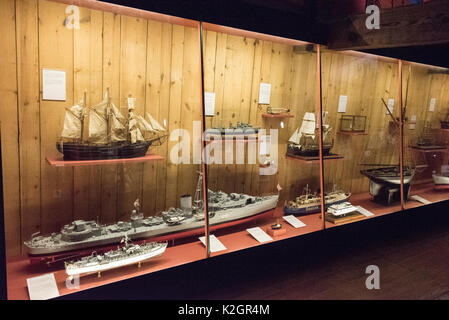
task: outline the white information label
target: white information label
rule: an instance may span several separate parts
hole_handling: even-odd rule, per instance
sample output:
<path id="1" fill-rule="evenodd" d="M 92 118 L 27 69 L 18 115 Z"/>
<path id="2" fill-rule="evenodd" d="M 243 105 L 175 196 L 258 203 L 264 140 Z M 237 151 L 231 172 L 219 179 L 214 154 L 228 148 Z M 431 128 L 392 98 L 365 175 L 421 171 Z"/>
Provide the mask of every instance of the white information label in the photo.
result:
<path id="1" fill-rule="evenodd" d="M 367 217 L 374 216 L 374 214 L 368 210 L 360 206 L 356 206 L 356 208 L 359 210 L 357 211 Z"/>
<path id="2" fill-rule="evenodd" d="M 43 79 L 43 100 L 66 101 L 66 72 L 57 70 L 43 69 L 42 73 Z"/>
<path id="3" fill-rule="evenodd" d="M 267 83 L 260 83 L 259 98 L 259 104 L 270 104 L 271 86 L 271 84 Z"/>
<path id="4" fill-rule="evenodd" d="M 273 240 L 270 236 L 259 227 L 253 227 L 255 228 L 250 228 L 246 230 L 260 243 L 268 242 Z"/>
<path id="5" fill-rule="evenodd" d="M 431 204 L 432 202 L 421 197 L 417 195 L 413 195 L 415 196 L 410 196 L 410 198 L 421 203 L 426 204 Z"/>
<path id="6" fill-rule="evenodd" d="M 227 248 L 214 236 L 216 235 L 210 235 L 210 250 L 212 253 L 220 251 L 227 250 Z M 199 239 L 205 246 L 206 244 L 205 236 L 201 237 Z"/>
<path id="7" fill-rule="evenodd" d="M 395 101 L 393 98 L 390 98 L 388 101 L 388 105 L 387 103 L 388 109 L 390 112 L 387 111 L 386 114 L 391 114 L 389 113 L 393 114 Z"/>
<path id="8" fill-rule="evenodd" d="M 215 100 L 215 92 L 205 92 L 205 116 L 214 116 Z"/>
<path id="9" fill-rule="evenodd" d="M 307 225 L 305 224 L 294 216 L 293 215 L 289 215 L 287 216 L 283 216 L 283 219 L 286 221 L 295 228 L 305 227 Z"/>
<path id="10" fill-rule="evenodd" d="M 259 154 L 262 155 L 268 155 L 270 154 L 271 136 L 267 135 L 262 135 L 260 140 L 259 149 Z"/>
<path id="11" fill-rule="evenodd" d="M 429 112 L 433 112 L 435 111 L 436 99 L 437 98 L 433 98 L 430 100 L 429 111 Z"/>
<path id="12" fill-rule="evenodd" d="M 29 278 L 27 279 L 27 283 L 30 300 L 45 300 L 57 297 L 59 296 L 59 293 L 54 275 L 55 274 L 51 273 L 40 276 Z"/>
<path id="13" fill-rule="evenodd" d="M 346 112 L 346 108 L 348 99 L 348 97 L 344 95 L 340 95 L 339 103 L 338 108 L 338 113 L 344 113 Z"/>

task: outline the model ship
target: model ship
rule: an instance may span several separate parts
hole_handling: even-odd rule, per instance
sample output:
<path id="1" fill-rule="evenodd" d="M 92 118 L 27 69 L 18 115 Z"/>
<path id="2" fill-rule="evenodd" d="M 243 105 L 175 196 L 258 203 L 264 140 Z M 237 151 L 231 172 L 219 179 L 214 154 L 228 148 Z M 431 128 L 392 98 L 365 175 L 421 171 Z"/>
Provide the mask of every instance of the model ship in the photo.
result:
<path id="1" fill-rule="evenodd" d="M 436 171 L 433 171 L 432 176 L 435 186 L 438 186 L 449 187 L 449 175 L 437 174 Z"/>
<path id="2" fill-rule="evenodd" d="M 287 152 L 288 155 L 293 155 L 309 157 L 314 157 L 319 156 L 319 152 L 320 138 L 314 113 L 305 112 L 301 127 L 298 127 L 288 141 Z M 323 156 L 329 155 L 330 151 L 333 146 L 333 140 L 330 139 L 330 135 L 331 129 L 329 125 L 325 124 L 325 121 L 327 113 L 325 113 L 323 117 Z"/>
<path id="3" fill-rule="evenodd" d="M 304 189 L 303 194 L 295 199 L 295 201 L 289 201 L 284 207 L 284 214 L 303 215 L 308 214 L 317 213 L 321 211 L 321 195 L 316 193 L 311 193 L 307 185 Z M 333 191 L 325 194 L 325 210 L 327 210 L 330 206 L 342 203 L 348 201 L 351 195 L 350 193 L 346 193 L 342 191 L 338 190 L 334 187 Z"/>
<path id="4" fill-rule="evenodd" d="M 427 149 L 445 149 L 445 147 L 443 146 L 436 145 L 435 139 L 433 134 L 432 132 L 431 125 L 429 121 L 428 120 L 425 124 L 421 134 L 420 135 L 417 140 L 415 148 L 426 150 Z"/>
<path id="5" fill-rule="evenodd" d="M 342 202 L 342 203 L 331 205 L 326 211 L 335 217 L 343 217 L 351 213 L 358 211 L 358 208 L 354 206 L 349 202 Z"/>
<path id="6" fill-rule="evenodd" d="M 152 145 L 160 145 L 166 140 L 167 134 L 165 129 L 147 112 L 148 121 L 139 115 L 135 114 L 134 100 L 132 98 L 128 99 L 128 116 L 126 120 L 119 110 L 110 99 L 108 89 L 102 102 L 92 107 L 86 107 L 86 97 L 78 104 L 66 110 L 63 130 L 61 134 L 62 141 L 58 141 L 56 145 L 59 152 L 63 154 L 65 160 L 86 160 L 109 159 L 143 157 L 147 152 L 148 148 Z M 85 132 L 85 127 L 88 128 L 86 136 Z"/>
<path id="7" fill-rule="evenodd" d="M 269 114 L 276 115 L 285 114 L 289 114 L 290 110 L 290 109 L 279 107 L 273 107 L 269 106 L 268 108 L 267 106 L 267 113 Z"/>
<path id="8" fill-rule="evenodd" d="M 134 244 L 130 241 L 126 233 L 121 242 L 125 245 L 114 250 L 108 251 L 101 255 L 97 254 L 94 252 L 89 256 L 84 257 L 77 261 L 65 262 L 65 268 L 67 275 L 71 276 L 97 273 L 100 277 L 100 272 L 107 270 L 118 268 L 133 264 L 137 264 L 140 267 L 141 262 L 162 255 L 165 251 L 167 247 L 167 243 L 159 243 L 155 242 L 147 243 L 142 245 Z"/>
<path id="9" fill-rule="evenodd" d="M 242 122 L 237 122 L 236 127 L 235 125 L 234 127 L 232 123 L 230 123 L 228 128 L 220 127 L 214 127 L 210 128 L 205 131 L 206 134 L 212 134 L 233 135 L 246 135 L 257 134 L 260 128 L 259 127 L 255 127 L 250 124 Z"/>
<path id="10" fill-rule="evenodd" d="M 77 220 L 64 226 L 59 233 L 54 233 L 49 236 L 33 235 L 31 240 L 24 243 L 30 255 L 43 255 L 60 254 L 72 251 L 118 243 L 126 235 L 133 239 L 146 239 L 178 232 L 195 229 L 201 230 L 204 226 L 204 212 L 202 199 L 196 199 L 191 208 L 171 208 L 166 211 L 162 212 L 162 216 L 152 216 L 145 218 L 140 209 L 140 201 L 135 202 L 130 221 L 125 222 L 121 221 L 110 225 L 102 225 L 94 221 Z M 250 217 L 275 208 L 278 200 L 279 195 L 260 196 L 253 196 L 242 194 L 209 191 L 209 225 L 217 225 Z M 200 198 L 202 187 L 202 175 L 200 174 L 196 194 Z"/>
<path id="11" fill-rule="evenodd" d="M 401 177 L 400 166 L 387 166 L 364 170 L 361 170 L 361 173 L 370 179 L 369 191 L 374 200 L 375 201 L 390 204 L 395 201 L 400 200 Z M 415 172 L 414 168 L 407 166 L 403 166 L 403 173 L 404 198 L 407 199 L 410 187 L 410 183 L 414 176 Z"/>

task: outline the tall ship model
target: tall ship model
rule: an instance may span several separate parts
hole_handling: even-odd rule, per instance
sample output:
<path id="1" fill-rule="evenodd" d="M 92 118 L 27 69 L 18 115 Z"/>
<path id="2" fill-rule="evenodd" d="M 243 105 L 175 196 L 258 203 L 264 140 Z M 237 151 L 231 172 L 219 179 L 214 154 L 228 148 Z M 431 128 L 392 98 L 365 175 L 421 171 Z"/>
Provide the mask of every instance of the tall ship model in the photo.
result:
<path id="1" fill-rule="evenodd" d="M 320 138 L 317 126 L 316 118 L 314 113 L 306 112 L 300 128 L 299 126 L 288 141 L 287 150 L 287 155 L 293 155 L 311 157 L 319 156 L 319 152 Z M 330 136 L 331 128 L 328 124 L 325 124 L 327 116 L 327 112 L 323 114 L 323 156 L 329 155 L 334 143 Z"/>
<path id="2" fill-rule="evenodd" d="M 61 140 L 56 143 L 57 150 L 64 155 L 64 160 L 87 160 L 132 158 L 144 156 L 151 145 L 160 145 L 166 140 L 167 134 L 165 129 L 147 112 L 148 121 L 134 112 L 135 109 L 133 97 L 128 99 L 128 116 L 126 119 L 110 99 L 108 89 L 102 102 L 94 106 L 90 107 L 86 107 L 86 97 L 78 104 L 66 110 L 64 125 L 61 135 Z"/>
<path id="3" fill-rule="evenodd" d="M 140 209 L 140 202 L 136 200 L 131 216 L 131 220 L 126 222 L 121 221 L 110 225 L 103 225 L 94 221 L 77 220 L 64 226 L 59 233 L 54 233 L 49 236 L 33 235 L 31 240 L 24 243 L 30 256 L 59 254 L 71 251 L 118 243 L 126 234 L 132 239 L 147 239 L 182 231 L 196 229 L 201 230 L 204 226 L 204 218 L 203 201 L 199 199 L 202 195 L 202 177 L 200 173 L 194 204 L 189 208 L 170 208 L 159 216 L 152 216 L 145 218 Z M 209 221 L 211 226 L 251 217 L 275 208 L 278 200 L 279 195 L 259 196 L 252 196 L 244 194 L 215 192 L 209 190 Z"/>
<path id="4" fill-rule="evenodd" d="M 98 254 L 94 252 L 89 256 L 84 257 L 76 261 L 65 262 L 65 266 L 66 274 L 70 276 L 81 275 L 96 273 L 100 276 L 101 272 L 107 270 L 118 268 L 133 264 L 137 264 L 140 268 L 141 262 L 154 258 L 163 254 L 167 247 L 167 243 L 158 243 L 156 242 L 146 243 L 142 245 L 134 244 L 131 242 L 127 235 L 121 241 L 125 246 L 119 247 L 115 250 L 111 250 L 102 254 Z"/>
<path id="5" fill-rule="evenodd" d="M 284 207 L 284 214 L 303 215 L 321 212 L 321 195 L 316 193 L 311 194 L 308 184 L 304 189 L 303 194 L 295 199 L 294 201 L 289 201 Z M 346 193 L 342 191 L 337 190 L 334 185 L 334 189 L 330 192 L 325 194 L 325 211 L 331 206 L 343 203 L 348 201 L 351 195 L 350 193 Z"/>

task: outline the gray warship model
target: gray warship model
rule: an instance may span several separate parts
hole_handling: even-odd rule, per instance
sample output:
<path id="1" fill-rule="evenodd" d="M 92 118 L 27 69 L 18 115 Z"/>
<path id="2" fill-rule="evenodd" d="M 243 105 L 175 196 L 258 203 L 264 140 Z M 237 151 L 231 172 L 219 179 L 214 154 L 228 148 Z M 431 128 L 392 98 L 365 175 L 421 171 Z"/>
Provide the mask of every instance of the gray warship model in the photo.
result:
<path id="1" fill-rule="evenodd" d="M 64 226 L 59 233 L 53 233 L 48 236 L 42 236 L 38 233 L 33 235 L 31 240 L 23 242 L 30 256 L 38 256 L 62 254 L 73 251 L 119 243 L 122 238 L 126 235 L 133 239 L 146 239 L 183 231 L 202 228 L 204 224 L 204 214 L 202 197 L 202 174 L 200 173 L 194 202 L 190 208 L 170 208 L 163 212 L 161 216 L 153 216 L 145 218 L 140 209 L 139 199 L 135 201 L 130 221 L 125 222 L 121 221 L 110 225 L 103 225 L 95 221 L 76 220 Z M 280 195 L 258 196 L 252 196 L 244 194 L 216 192 L 208 190 L 209 204 L 210 225 L 217 225 L 249 217 L 275 208 Z"/>
<path id="2" fill-rule="evenodd" d="M 67 275 L 71 276 L 95 273 L 99 276 L 102 271 L 118 268 L 128 265 L 134 264 L 138 264 L 139 268 L 143 261 L 162 255 L 165 251 L 167 247 L 167 242 L 163 243 L 152 242 L 141 245 L 135 244 L 132 243 L 126 234 L 125 235 L 121 242 L 125 246 L 119 247 L 115 250 L 111 250 L 101 255 L 94 252 L 89 256 L 84 257 L 76 261 L 65 262 L 65 268 Z"/>
<path id="3" fill-rule="evenodd" d="M 220 127 L 213 127 L 205 131 L 205 135 L 210 134 L 234 135 L 247 135 L 256 134 L 258 133 L 260 128 L 258 127 L 254 127 L 250 124 L 241 122 L 237 122 L 236 127 L 235 125 L 234 127 L 232 123 L 230 123 L 228 128 Z"/>

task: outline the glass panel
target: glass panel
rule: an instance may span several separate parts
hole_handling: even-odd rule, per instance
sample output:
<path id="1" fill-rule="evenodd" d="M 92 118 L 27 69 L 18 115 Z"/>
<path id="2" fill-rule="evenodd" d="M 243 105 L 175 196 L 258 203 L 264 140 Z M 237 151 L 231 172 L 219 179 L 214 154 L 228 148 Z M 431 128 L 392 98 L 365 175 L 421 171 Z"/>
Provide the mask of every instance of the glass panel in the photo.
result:
<path id="1" fill-rule="evenodd" d="M 447 122 L 447 111 L 448 99 L 445 88 L 448 84 L 448 69 L 412 63 L 403 62 L 402 73 L 404 129 L 404 185 L 405 195 L 410 190 L 406 205 L 409 208 L 447 199 L 447 193 L 443 191 L 449 189 L 448 155 Z M 413 175 L 408 174 L 407 169 L 408 167 Z"/>
<path id="2" fill-rule="evenodd" d="M 204 77 L 206 94 L 211 100 L 207 101 L 206 136 L 208 143 L 207 153 L 210 157 L 207 169 L 208 176 L 210 224 L 211 233 L 221 241 L 228 250 L 219 253 L 237 250 L 257 245 L 257 241 L 248 235 L 247 229 L 259 228 L 275 240 L 319 230 L 322 224 L 317 215 L 304 217 L 305 227 L 295 228 L 283 220 L 285 202 L 287 215 L 310 213 L 308 209 L 312 208 L 313 212 L 320 211 L 319 202 L 307 205 L 299 204 L 291 206 L 286 203 L 299 197 L 306 186 L 315 191 L 319 184 L 319 165 L 317 161 L 308 161 L 295 154 L 290 157 L 285 156 L 290 139 L 295 142 L 294 147 L 298 145 L 296 132 L 300 128 L 307 111 L 315 117 L 316 111 L 316 54 L 314 46 L 297 41 L 264 36 L 241 30 L 230 29 L 209 25 L 204 32 Z M 315 121 L 310 128 L 315 131 Z"/>
<path id="3" fill-rule="evenodd" d="M 334 157 L 325 156 L 324 165 L 324 174 L 326 218 L 326 227 L 332 227 L 346 223 L 394 212 L 400 210 L 400 179 L 398 174 L 399 164 L 399 131 L 398 118 L 400 113 L 399 102 L 398 61 L 355 52 L 343 52 L 323 51 L 322 56 L 323 115 L 325 138 L 323 142 L 325 153 L 328 145 L 332 146 L 331 153 Z"/>
<path id="4" fill-rule="evenodd" d="M 32 2 L 21 2 L 16 9 L 17 39 L 27 39 L 18 46 L 27 48 L 27 55 L 20 55 L 18 100 L 22 118 L 18 126 L 21 133 L 18 146 L 20 161 L 14 162 L 20 172 L 15 179 L 5 178 L 5 189 L 20 186 L 20 202 L 13 205 L 13 198 L 6 198 L 9 295 L 13 299 L 28 299 L 26 279 L 53 272 L 60 295 L 136 276 L 204 258 L 205 248 L 198 245 L 198 236 L 204 235 L 204 214 L 195 207 L 199 162 L 194 162 L 192 152 L 195 139 L 201 140 L 200 130 L 194 132 L 201 119 L 201 89 L 200 50 L 197 23 L 182 19 L 176 24 L 145 19 L 139 10 L 139 18 L 79 7 L 81 23 L 80 28 L 70 28 L 62 24 L 66 16 L 66 5 L 44 1 L 37 6 Z M 66 77 L 61 89 L 49 93 L 66 93 L 66 98 L 57 100 L 47 96 L 47 84 L 56 85 L 61 79 L 61 74 Z M 43 83 L 43 97 L 39 100 L 39 83 Z M 30 268 L 30 261 L 36 264 Z"/>

